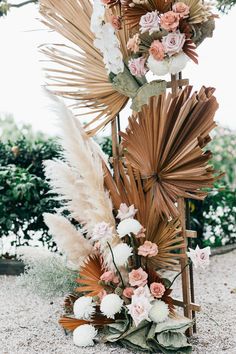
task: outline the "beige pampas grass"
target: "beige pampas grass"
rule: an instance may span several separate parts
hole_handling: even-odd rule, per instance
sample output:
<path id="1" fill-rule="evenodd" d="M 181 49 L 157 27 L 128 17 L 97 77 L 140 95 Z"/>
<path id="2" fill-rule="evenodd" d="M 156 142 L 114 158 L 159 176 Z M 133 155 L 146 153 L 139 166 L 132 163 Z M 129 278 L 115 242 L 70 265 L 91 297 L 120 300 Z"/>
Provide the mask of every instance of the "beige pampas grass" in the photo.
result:
<path id="1" fill-rule="evenodd" d="M 60 215 L 56 214 L 44 213 L 44 220 L 59 247 L 66 255 L 68 263 L 69 264 L 73 265 L 73 267 L 79 268 L 84 262 L 93 252 L 93 248 L 90 242 L 84 238 L 81 232 L 74 227 L 66 218 Z"/>
<path id="2" fill-rule="evenodd" d="M 60 198 L 66 201 L 66 207 L 73 218 L 83 225 L 86 231 L 89 235 L 96 223 L 102 222 L 106 222 L 113 226 L 116 224 L 112 212 L 112 204 L 108 194 L 104 189 L 104 180 L 101 155 L 99 146 L 85 134 L 78 120 L 72 114 L 62 101 L 52 96 L 54 103 L 53 107 L 60 121 L 63 134 L 61 141 L 65 162 L 56 160 L 45 162 L 45 169 L 46 175 L 50 180 L 52 191 L 58 194 Z"/>

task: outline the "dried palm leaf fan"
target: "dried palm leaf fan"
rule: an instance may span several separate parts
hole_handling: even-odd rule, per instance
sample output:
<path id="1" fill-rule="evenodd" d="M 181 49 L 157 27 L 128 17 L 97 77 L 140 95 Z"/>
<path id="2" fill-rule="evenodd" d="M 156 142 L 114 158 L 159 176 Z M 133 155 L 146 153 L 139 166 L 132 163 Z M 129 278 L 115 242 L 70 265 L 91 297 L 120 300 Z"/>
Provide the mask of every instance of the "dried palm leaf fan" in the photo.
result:
<path id="1" fill-rule="evenodd" d="M 181 253 L 175 252 L 184 248 L 184 241 L 181 232 L 180 222 L 176 219 L 169 222 L 161 219 L 156 210 L 150 191 L 146 192 L 143 189 L 143 185 L 139 174 L 134 175 L 133 170 L 129 164 L 126 169 L 121 161 L 114 167 L 119 169 L 120 177 L 119 179 L 114 180 L 110 172 L 104 164 L 105 178 L 105 187 L 109 190 L 115 208 L 118 209 L 122 202 L 128 205 L 134 204 L 137 209 L 138 209 L 136 217 L 145 228 L 145 239 L 157 244 L 158 248 L 158 252 L 157 256 L 148 259 L 149 264 L 156 269 L 164 268 L 175 269 L 179 262 L 179 258 L 183 257 Z"/>
<path id="2" fill-rule="evenodd" d="M 68 98 L 76 100 L 75 108 L 83 111 L 83 116 L 86 114 L 92 114 L 93 118 L 86 126 L 87 132 L 93 135 L 113 119 L 122 109 L 126 105 L 128 98 L 115 90 L 109 80 L 103 61 L 102 54 L 95 47 L 93 43 L 94 36 L 90 29 L 90 21 L 92 13 L 92 5 L 90 0 L 49 0 L 40 0 L 40 12 L 43 16 L 45 20 L 41 21 L 47 26 L 59 33 L 77 47 L 70 47 L 66 45 L 47 45 L 41 47 L 41 51 L 48 57 L 48 61 L 58 65 L 51 68 L 45 68 L 49 82 L 48 87 L 56 94 Z M 126 30 L 122 29 L 118 34 L 124 56 L 127 54 L 126 44 L 128 37 Z"/>
<path id="3" fill-rule="evenodd" d="M 211 156 L 211 152 L 202 149 L 210 140 L 209 133 L 216 125 L 213 119 L 218 106 L 216 99 L 213 95 L 214 89 L 203 87 L 198 93 L 194 93 L 190 96 L 192 87 L 188 86 L 184 89 L 179 91 L 178 95 L 173 98 L 171 94 L 164 94 L 151 98 L 148 105 L 143 106 L 141 112 L 135 114 L 129 118 L 129 126 L 125 133 L 120 133 L 123 138 L 123 144 L 127 161 L 135 171 L 136 177 L 140 175 L 145 193 L 150 193 L 158 215 L 168 219 L 177 217 L 179 213 L 176 204 L 178 197 L 191 198 L 201 200 L 208 194 L 201 188 L 212 187 L 215 177 L 213 168 L 207 164 Z"/>

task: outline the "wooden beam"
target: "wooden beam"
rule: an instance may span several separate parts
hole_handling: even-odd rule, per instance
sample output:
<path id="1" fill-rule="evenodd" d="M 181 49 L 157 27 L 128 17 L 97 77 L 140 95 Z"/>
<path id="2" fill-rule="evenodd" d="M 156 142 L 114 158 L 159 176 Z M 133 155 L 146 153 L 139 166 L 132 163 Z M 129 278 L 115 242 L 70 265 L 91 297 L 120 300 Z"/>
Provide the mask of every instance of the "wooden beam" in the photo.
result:
<path id="1" fill-rule="evenodd" d="M 187 238 L 197 238 L 197 232 L 193 230 L 186 230 L 186 233 L 185 234 Z"/>
<path id="2" fill-rule="evenodd" d="M 197 304 L 193 303 L 190 303 L 189 306 L 190 307 L 192 311 L 200 312 L 201 310 L 201 306 Z M 186 306 L 183 301 L 173 298 L 173 302 L 175 306 L 179 306 L 180 307 L 185 308 Z"/>

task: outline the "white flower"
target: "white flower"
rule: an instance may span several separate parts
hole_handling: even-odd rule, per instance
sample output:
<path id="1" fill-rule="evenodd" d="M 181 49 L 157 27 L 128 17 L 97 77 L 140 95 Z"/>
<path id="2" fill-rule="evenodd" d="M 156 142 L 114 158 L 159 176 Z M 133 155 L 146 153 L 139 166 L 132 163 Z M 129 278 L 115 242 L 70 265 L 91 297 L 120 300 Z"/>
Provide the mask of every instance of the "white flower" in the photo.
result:
<path id="1" fill-rule="evenodd" d="M 216 215 L 220 217 L 222 217 L 224 214 L 224 209 L 220 206 L 218 206 L 216 210 Z"/>
<path id="2" fill-rule="evenodd" d="M 73 341 L 76 346 L 83 347 L 92 346 L 94 345 L 94 341 L 93 341 L 97 334 L 97 330 L 91 325 L 87 324 L 85 324 L 76 328 L 73 332 Z"/>
<path id="3" fill-rule="evenodd" d="M 202 249 L 199 248 L 197 245 L 195 250 L 190 248 L 189 247 L 189 252 L 186 252 L 188 256 L 191 260 L 196 268 L 200 267 L 203 268 L 204 268 L 209 265 L 209 257 L 211 253 L 211 251 L 209 246 Z"/>
<path id="4" fill-rule="evenodd" d="M 168 59 L 160 60 L 159 61 L 155 59 L 152 55 L 150 55 L 147 61 L 147 65 L 150 70 L 151 70 L 154 75 L 163 76 L 167 74 L 168 74 L 169 70 L 169 63 Z"/>
<path id="5" fill-rule="evenodd" d="M 100 307 L 101 312 L 107 317 L 113 319 L 115 314 L 119 313 L 121 311 L 123 304 L 123 300 L 116 294 L 108 294 L 102 299 Z"/>
<path id="6" fill-rule="evenodd" d="M 132 254 L 132 248 L 126 244 L 125 243 L 121 243 L 112 248 L 115 264 L 119 267 L 125 265 L 128 261 L 129 258 Z M 112 262 L 111 255 L 109 255 L 109 259 L 108 263 L 110 263 Z"/>
<path id="7" fill-rule="evenodd" d="M 160 300 L 155 300 L 149 313 L 149 316 L 152 321 L 156 323 L 165 322 L 163 321 L 167 320 L 169 314 L 169 310 L 168 305 L 164 302 Z"/>
<path id="8" fill-rule="evenodd" d="M 121 203 L 120 207 L 118 211 L 117 218 L 121 220 L 127 219 L 129 218 L 133 218 L 135 215 L 137 211 L 137 209 L 135 209 L 134 205 L 132 205 L 128 207 L 125 203 Z"/>
<path id="9" fill-rule="evenodd" d="M 129 218 L 121 221 L 118 225 L 117 230 L 118 234 L 121 238 L 132 233 L 135 235 L 136 235 L 142 230 L 142 226 L 138 221 L 134 219 Z"/>
<path id="10" fill-rule="evenodd" d="M 89 297 L 82 296 L 76 300 L 73 306 L 73 311 L 76 319 L 83 319 L 85 320 L 90 319 L 92 314 L 94 314 L 95 310 L 95 305 L 93 302 L 93 298 L 88 296 Z"/>
<path id="11" fill-rule="evenodd" d="M 93 12 L 91 17 L 90 28 L 93 33 L 97 35 L 99 35 L 100 32 L 101 34 L 105 13 L 105 7 L 101 2 L 100 0 L 94 0 L 93 5 Z"/>
<path id="12" fill-rule="evenodd" d="M 132 297 L 131 304 L 129 305 L 127 305 L 128 311 L 134 321 L 136 327 L 137 326 L 138 326 L 140 322 L 142 322 L 144 320 L 150 321 L 149 314 L 149 312 L 152 307 L 149 298 L 144 295 L 136 296 L 138 295 L 133 295 Z"/>
<path id="13" fill-rule="evenodd" d="M 108 223 L 104 222 L 100 222 L 102 223 L 97 223 L 94 227 L 92 231 L 91 241 L 102 241 L 106 242 L 111 239 L 113 235 L 112 230 L 112 228 Z"/>
<path id="14" fill-rule="evenodd" d="M 182 52 L 179 53 L 179 54 L 172 56 L 169 60 L 169 73 L 172 74 L 176 74 L 179 72 L 183 70 L 186 65 L 188 61 L 189 60 L 187 55 Z"/>

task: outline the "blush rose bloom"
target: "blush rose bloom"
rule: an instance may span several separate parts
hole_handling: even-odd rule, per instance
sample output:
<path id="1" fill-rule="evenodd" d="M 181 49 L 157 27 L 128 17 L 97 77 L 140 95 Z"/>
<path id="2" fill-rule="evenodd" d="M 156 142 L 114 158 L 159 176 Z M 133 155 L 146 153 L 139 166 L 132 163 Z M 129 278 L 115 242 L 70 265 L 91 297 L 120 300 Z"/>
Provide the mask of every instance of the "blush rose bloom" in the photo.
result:
<path id="1" fill-rule="evenodd" d="M 131 39 L 130 37 L 127 43 L 127 49 L 132 51 L 133 53 L 137 53 L 139 51 L 139 47 L 140 41 L 139 35 L 137 32 Z"/>
<path id="2" fill-rule="evenodd" d="M 143 227 L 142 227 L 139 232 L 134 236 L 137 238 L 145 238 L 146 236 L 145 235 L 146 229 Z"/>
<path id="3" fill-rule="evenodd" d="M 165 286 L 161 283 L 153 282 L 150 286 L 150 290 L 152 295 L 156 298 L 162 298 L 163 294 L 164 296 L 165 290 Z"/>
<path id="4" fill-rule="evenodd" d="M 125 203 L 121 203 L 119 208 L 118 213 L 116 217 L 121 220 L 127 219 L 129 218 L 133 218 L 135 215 L 137 211 L 134 206 L 133 203 L 131 206 L 127 206 L 127 204 Z"/>
<path id="5" fill-rule="evenodd" d="M 126 298 L 131 298 L 132 297 L 134 293 L 134 289 L 132 287 L 128 287 L 126 288 L 125 288 L 123 292 L 123 296 L 128 297 Z"/>
<path id="6" fill-rule="evenodd" d="M 178 14 L 173 11 L 168 11 L 161 16 L 160 20 L 160 24 L 162 28 L 168 31 L 176 31 L 177 28 L 179 24 L 179 14 Z"/>
<path id="7" fill-rule="evenodd" d="M 150 321 L 149 317 L 149 313 L 152 307 L 148 298 L 144 296 L 132 296 L 132 300 L 130 305 L 127 305 L 128 311 L 128 312 L 131 316 L 135 324 L 135 326 L 138 326 L 141 321 L 146 320 Z"/>
<path id="8" fill-rule="evenodd" d="M 114 273 L 115 272 L 109 271 L 107 271 L 103 273 L 100 278 L 101 281 L 108 282 L 119 283 L 119 279 L 118 278 Z"/>
<path id="9" fill-rule="evenodd" d="M 163 44 L 158 40 L 154 40 L 151 45 L 149 51 L 149 53 L 155 58 L 153 59 L 159 60 L 163 60 L 164 58 L 165 53 Z"/>
<path id="10" fill-rule="evenodd" d="M 139 77 L 141 77 L 146 74 L 147 70 L 147 68 L 145 66 L 146 59 L 144 57 L 140 57 L 138 58 L 130 59 L 128 65 L 130 71 L 132 75 Z"/>
<path id="11" fill-rule="evenodd" d="M 150 241 L 145 241 L 143 245 L 139 246 L 138 251 L 138 255 L 140 255 L 146 257 L 153 257 L 157 255 L 158 253 L 158 246 Z"/>
<path id="12" fill-rule="evenodd" d="M 148 283 L 147 282 L 148 275 L 141 267 L 137 269 L 133 269 L 129 274 L 129 284 L 132 286 L 137 286 L 139 287 L 144 286 Z"/>
<path id="13" fill-rule="evenodd" d="M 110 21 L 112 25 L 115 30 L 120 30 L 122 28 L 121 17 L 119 16 L 112 15 L 112 16 Z"/>
<path id="14" fill-rule="evenodd" d="M 187 18 L 189 14 L 190 7 L 184 3 L 182 2 L 178 2 L 174 4 L 172 8 L 174 12 L 178 13 L 181 18 Z"/>
<path id="15" fill-rule="evenodd" d="M 178 31 L 175 32 L 171 33 L 170 33 L 166 36 L 162 38 L 162 42 L 165 53 L 166 53 L 170 56 L 171 56 L 180 52 L 182 49 L 185 42 L 185 34 L 183 34 Z"/>
<path id="16" fill-rule="evenodd" d="M 142 34 L 146 32 L 149 32 L 150 35 L 155 32 L 160 30 L 159 21 L 160 21 L 157 10 L 155 11 L 149 12 L 142 16 L 139 23 L 140 27 L 141 27 L 140 30 Z"/>
<path id="17" fill-rule="evenodd" d="M 201 268 L 206 268 L 206 266 L 208 266 L 210 262 L 209 257 L 211 253 L 210 247 L 206 247 L 202 249 L 198 248 L 200 247 L 198 245 L 195 250 L 190 248 L 189 247 L 189 252 L 186 252 L 188 256 L 191 260 L 196 268 L 200 267 Z"/>

